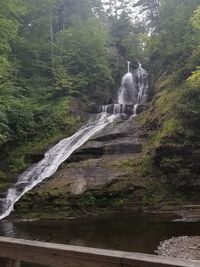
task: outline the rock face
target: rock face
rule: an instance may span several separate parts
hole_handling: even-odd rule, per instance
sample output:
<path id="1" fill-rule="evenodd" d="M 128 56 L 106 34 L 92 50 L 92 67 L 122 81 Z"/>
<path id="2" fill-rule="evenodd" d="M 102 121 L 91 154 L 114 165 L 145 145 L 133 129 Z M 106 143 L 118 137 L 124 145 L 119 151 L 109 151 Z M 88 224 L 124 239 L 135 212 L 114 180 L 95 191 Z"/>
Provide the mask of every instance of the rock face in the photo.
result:
<path id="1" fill-rule="evenodd" d="M 184 210 L 185 205 L 199 206 L 200 200 L 200 188 L 199 157 L 200 153 L 199 140 L 199 113 L 196 107 L 189 117 L 188 108 L 186 114 L 181 112 L 181 119 L 175 120 L 174 101 L 178 96 L 176 91 L 172 90 L 160 94 L 150 105 L 148 109 L 136 118 L 127 119 L 125 116 L 106 127 L 72 155 L 59 169 L 55 175 L 26 195 L 16 204 L 16 213 L 26 217 L 28 212 L 33 217 L 44 216 L 44 212 L 51 217 L 62 217 L 81 216 L 90 213 L 98 214 L 101 210 L 105 211 L 138 208 L 149 211 L 173 212 L 188 220 L 192 218 L 196 220 L 200 214 L 199 209 Z"/>
<path id="2" fill-rule="evenodd" d="M 16 205 L 16 210 L 17 214 L 22 214 L 26 216 L 28 211 L 41 214 L 41 206 L 43 211 L 47 212 L 55 210 L 63 211 L 66 216 L 74 215 L 74 210 L 80 210 L 80 205 L 89 205 L 95 201 L 94 206 L 99 205 L 104 207 L 103 200 L 108 205 L 119 206 L 124 203 L 122 199 L 127 197 L 132 190 L 130 189 L 124 191 L 118 190 L 118 185 L 115 191 L 109 189 L 109 186 L 118 183 L 122 183 L 127 180 L 128 173 L 126 169 L 120 168 L 120 162 L 133 159 L 135 155 L 141 155 L 143 139 L 141 134 L 139 125 L 134 118 L 127 119 L 122 118 L 109 125 L 100 132 L 78 150 L 64 163 L 60 167 L 55 175 L 38 186 L 33 190 L 22 197 L 22 198 Z M 108 192 L 104 193 L 104 188 L 108 188 Z M 74 199 L 77 201 L 74 205 Z"/>
<path id="3" fill-rule="evenodd" d="M 45 192 L 49 190 L 56 190 L 58 187 L 60 192 L 67 192 L 74 195 L 81 194 L 90 189 L 96 189 L 108 184 L 116 180 L 122 179 L 127 173 L 118 169 L 117 166 L 121 160 L 127 159 L 136 153 L 140 153 L 142 149 L 142 140 L 138 136 L 138 126 L 134 119 L 130 120 L 121 120 L 111 125 L 107 126 L 104 130 L 100 132 L 78 150 L 65 162 L 57 173 L 50 180 L 43 184 L 37 189 L 41 192 Z"/>

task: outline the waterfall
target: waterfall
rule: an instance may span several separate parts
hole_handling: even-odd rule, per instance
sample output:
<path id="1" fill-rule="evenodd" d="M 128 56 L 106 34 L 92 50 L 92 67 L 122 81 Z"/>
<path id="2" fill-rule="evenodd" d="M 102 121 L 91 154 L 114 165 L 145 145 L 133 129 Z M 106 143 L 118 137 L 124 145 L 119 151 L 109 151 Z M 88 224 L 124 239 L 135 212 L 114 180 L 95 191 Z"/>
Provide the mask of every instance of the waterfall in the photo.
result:
<path id="1" fill-rule="evenodd" d="M 103 105 L 101 109 L 102 112 L 105 112 L 109 114 L 114 114 L 114 115 L 118 114 L 122 114 L 120 113 L 125 114 L 126 112 L 126 105 L 120 104 L 110 104 L 108 105 Z"/>
<path id="2" fill-rule="evenodd" d="M 148 98 L 149 90 L 148 71 L 143 68 L 142 69 L 142 65 L 139 61 L 138 63 L 138 68 L 135 75 L 136 79 L 136 86 L 137 90 L 136 97 L 136 101 L 134 104 L 133 112 L 133 116 L 136 116 L 137 114 L 137 110 L 139 105 L 143 105 L 147 102 Z"/>
<path id="3" fill-rule="evenodd" d="M 91 120 L 73 135 L 62 140 L 45 153 L 44 158 L 39 162 L 33 165 L 20 175 L 16 183 L 9 189 L 8 189 L 6 197 L 0 199 L 0 220 L 8 216 L 14 208 L 14 204 L 27 192 L 33 189 L 37 185 L 54 174 L 62 163 L 67 160 L 72 153 L 88 141 L 91 137 L 121 116 L 121 114 L 127 113 L 127 106 L 131 106 L 134 107 L 134 114 L 137 114 L 137 108 L 140 103 L 145 103 L 147 99 L 148 87 L 148 72 L 142 68 L 141 63 L 133 75 L 130 71 L 130 63 L 128 60 L 128 72 L 123 76 L 121 86 L 118 93 L 118 103 L 102 106 L 101 111 L 97 116 L 95 120 Z"/>
<path id="4" fill-rule="evenodd" d="M 26 171 L 19 176 L 16 184 L 8 190 L 7 195 L 5 199 L 1 199 L 2 213 L 0 216 L 0 219 L 2 219 L 10 214 L 13 209 L 15 203 L 27 192 L 34 188 L 38 184 L 47 178 L 53 175 L 61 164 L 77 149 L 81 146 L 90 138 L 96 133 L 101 130 L 107 125 L 113 122 L 119 115 L 111 115 L 107 113 L 103 112 L 97 115 L 96 121 L 90 121 L 73 135 L 70 137 L 62 140 L 56 145 L 46 152 L 43 159 L 38 163 L 32 166 Z"/>
<path id="5" fill-rule="evenodd" d="M 138 84 L 138 89 L 137 104 L 143 104 L 147 102 L 148 93 L 149 89 L 148 77 L 148 73 L 144 68 L 143 70 L 142 66 L 140 62 L 138 62 L 139 66 L 137 70 Z"/>
<path id="6" fill-rule="evenodd" d="M 135 72 L 131 73 L 130 70 L 130 63 L 129 61 L 127 62 L 128 68 L 128 72 L 123 76 L 121 86 L 118 93 L 118 102 L 119 104 L 124 106 L 124 107 L 128 105 L 133 105 L 133 114 L 136 115 L 137 113 L 137 109 L 140 104 L 144 104 L 147 102 L 149 90 L 148 76 L 148 72 L 143 68 L 142 69 L 142 65 L 139 61 L 138 64 L 138 68 Z"/>
<path id="7" fill-rule="evenodd" d="M 127 61 L 127 72 L 130 73 L 130 61 Z"/>
<path id="8" fill-rule="evenodd" d="M 132 105 L 134 103 L 135 99 L 134 92 L 135 94 L 134 82 L 133 78 L 134 78 L 132 73 L 128 72 L 123 76 L 121 86 L 118 95 L 118 103 L 122 105 Z"/>

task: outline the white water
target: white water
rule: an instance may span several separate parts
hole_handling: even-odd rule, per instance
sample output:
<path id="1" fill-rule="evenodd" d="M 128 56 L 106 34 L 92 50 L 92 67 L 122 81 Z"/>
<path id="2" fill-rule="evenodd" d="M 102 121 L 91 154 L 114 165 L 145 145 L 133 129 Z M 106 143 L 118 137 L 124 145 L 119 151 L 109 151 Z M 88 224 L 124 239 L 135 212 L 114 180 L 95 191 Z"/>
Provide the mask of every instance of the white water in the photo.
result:
<path id="1" fill-rule="evenodd" d="M 132 114 L 133 118 L 135 116 L 137 116 L 137 109 L 139 105 L 138 103 L 134 105 L 133 110 L 133 116 Z"/>
<path id="2" fill-rule="evenodd" d="M 130 71 L 130 61 L 127 61 L 128 74 Z"/>
<path id="3" fill-rule="evenodd" d="M 144 104 L 147 102 L 149 90 L 148 76 L 148 72 L 144 69 L 143 70 L 142 65 L 139 61 L 138 64 L 138 69 L 133 73 L 130 72 L 130 62 L 128 61 L 127 63 L 128 69 L 127 73 L 123 76 L 121 86 L 118 95 L 118 103 L 123 106 L 129 105 L 133 105 L 133 115 L 136 116 L 137 114 L 137 109 L 140 104 Z"/>
<path id="4" fill-rule="evenodd" d="M 135 90 L 134 85 L 133 74 L 131 72 L 127 72 L 123 77 L 122 79 L 122 83 L 119 91 L 118 98 L 118 103 L 122 105 L 132 105 L 134 101 L 135 97 L 134 96 Z"/>
<path id="5" fill-rule="evenodd" d="M 114 114 L 114 115 L 122 113 L 123 114 L 125 113 L 126 105 L 118 104 L 110 104 L 108 105 L 103 105 L 102 108 L 102 112 L 104 112 L 110 114 Z"/>
<path id="6" fill-rule="evenodd" d="M 139 66 L 137 70 L 138 82 L 138 89 L 139 87 L 137 99 L 137 104 L 143 104 L 147 102 L 148 93 L 149 89 L 148 77 L 148 73 L 144 68 L 143 70 L 142 66 L 140 62 L 138 62 Z"/>
<path id="7" fill-rule="evenodd" d="M 137 116 L 137 108 L 139 104 L 146 103 L 148 90 L 148 72 L 142 68 L 140 62 L 136 73 L 132 74 L 130 71 L 130 63 L 128 60 L 127 64 L 128 68 L 128 72 L 123 76 L 121 86 L 118 95 L 118 104 L 102 105 L 102 112 L 98 114 L 96 120 L 90 121 L 73 135 L 72 136 L 62 140 L 48 151 L 45 154 L 43 159 L 39 162 L 31 167 L 19 176 L 17 182 L 8 191 L 6 197 L 0 200 L 0 220 L 8 216 L 14 208 L 14 204 L 27 192 L 33 189 L 37 185 L 54 174 L 62 163 L 67 160 L 72 153 L 80 147 L 99 131 L 111 123 L 122 114 L 126 113 L 126 107 L 129 105 L 134 105 L 133 116 Z"/>
<path id="8" fill-rule="evenodd" d="M 0 219 L 2 219 L 8 216 L 14 208 L 14 204 L 27 192 L 33 189 L 37 185 L 47 178 L 53 175 L 61 164 L 77 149 L 81 146 L 90 138 L 96 133 L 101 130 L 107 125 L 113 122 L 120 114 L 110 115 L 104 112 L 97 115 L 96 121 L 90 121 L 77 132 L 70 137 L 62 140 L 48 151 L 46 153 L 43 159 L 38 163 L 34 165 L 26 171 L 19 176 L 17 183 L 13 187 L 8 190 L 7 195 L 5 199 L 1 199 L 2 209 L 2 213 Z"/>

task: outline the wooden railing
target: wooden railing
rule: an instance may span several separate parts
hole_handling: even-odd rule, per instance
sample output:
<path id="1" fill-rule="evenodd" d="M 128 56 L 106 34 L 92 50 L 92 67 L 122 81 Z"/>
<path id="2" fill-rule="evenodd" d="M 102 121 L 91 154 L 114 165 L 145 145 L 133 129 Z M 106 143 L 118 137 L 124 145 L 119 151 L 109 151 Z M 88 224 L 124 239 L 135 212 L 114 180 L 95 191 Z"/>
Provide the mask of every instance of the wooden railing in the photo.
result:
<path id="1" fill-rule="evenodd" d="M 0 257 L 5 258 L 7 263 L 5 267 L 20 267 L 20 262 L 26 262 L 38 264 L 42 264 L 46 266 L 57 267 L 200 267 L 200 262 L 195 262 L 173 258 L 167 258 L 154 255 L 149 255 L 137 253 L 133 253 L 109 250 L 90 248 L 58 244 L 26 240 L 10 238 L 0 237 Z"/>

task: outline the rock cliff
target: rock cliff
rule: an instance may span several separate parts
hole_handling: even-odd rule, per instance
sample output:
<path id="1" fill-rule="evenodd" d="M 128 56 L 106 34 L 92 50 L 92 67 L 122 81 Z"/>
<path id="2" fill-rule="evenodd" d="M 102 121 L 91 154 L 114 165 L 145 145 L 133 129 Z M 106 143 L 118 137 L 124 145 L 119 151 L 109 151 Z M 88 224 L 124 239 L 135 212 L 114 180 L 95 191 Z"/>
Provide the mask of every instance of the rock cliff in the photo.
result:
<path id="1" fill-rule="evenodd" d="M 53 213 L 59 210 L 62 215 L 73 216 L 80 207 L 89 204 L 86 202 L 95 202 L 96 195 L 98 197 L 99 206 L 106 209 L 113 202 L 111 206 L 120 206 L 124 203 L 120 196 L 124 194 L 124 198 L 132 192 L 135 188 L 127 188 L 123 184 L 127 184 L 127 178 L 129 174 L 127 170 L 121 166 L 121 163 L 132 159 L 141 155 L 143 148 L 144 140 L 141 129 L 135 118 L 121 118 L 108 126 L 97 134 L 89 141 L 79 149 L 71 155 L 67 162 L 63 163 L 56 174 L 48 180 L 40 185 L 35 189 L 24 196 L 16 205 L 17 212 L 21 213 L 31 211 L 32 215 L 38 214 L 42 217 L 40 204 L 42 203 L 42 210 L 46 213 Z M 104 208 L 103 202 L 108 198 L 110 199 Z M 91 208 L 95 208 L 96 203 L 90 204 Z M 77 210 L 74 206 L 74 201 L 77 202 Z M 101 195 L 104 195 L 104 201 Z M 121 189 L 117 188 L 121 185 Z"/>

